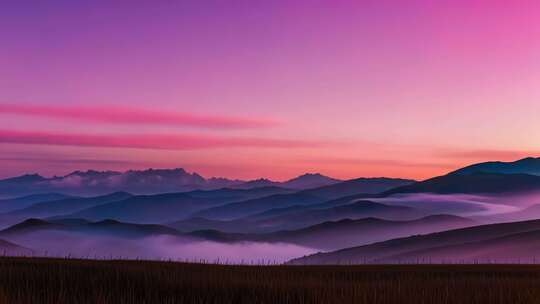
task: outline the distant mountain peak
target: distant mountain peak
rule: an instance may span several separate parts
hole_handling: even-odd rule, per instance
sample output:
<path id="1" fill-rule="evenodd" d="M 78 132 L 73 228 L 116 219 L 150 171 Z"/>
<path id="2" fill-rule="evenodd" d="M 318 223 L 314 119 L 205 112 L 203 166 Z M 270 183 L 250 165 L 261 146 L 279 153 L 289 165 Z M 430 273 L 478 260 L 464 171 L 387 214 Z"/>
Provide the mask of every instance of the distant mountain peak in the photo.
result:
<path id="1" fill-rule="evenodd" d="M 252 181 L 253 182 L 274 182 L 270 180 L 271 179 L 263 178 L 259 178 Z"/>
<path id="2" fill-rule="evenodd" d="M 122 174 L 120 172 L 112 171 L 100 171 L 89 169 L 91 170 L 83 171 L 78 170 L 64 176 L 65 177 L 76 176 L 92 178 L 91 177 L 101 176 L 105 176 L 118 175 Z"/>
<path id="3" fill-rule="evenodd" d="M 121 222 L 117 220 L 111 219 L 103 219 L 105 220 L 98 221 L 93 223 L 93 225 L 98 225 L 96 226 L 103 225 L 116 225 L 121 224 Z"/>
<path id="4" fill-rule="evenodd" d="M 323 175 L 319 173 L 305 173 L 303 174 L 298 176 L 290 180 L 302 179 L 309 178 L 318 178 L 329 179 L 333 179 L 333 178 Z"/>
<path id="5" fill-rule="evenodd" d="M 323 175 L 319 173 L 306 173 L 282 183 L 284 187 L 288 188 L 297 189 L 304 189 L 315 188 L 335 184 L 341 182 L 341 180 L 336 179 Z"/>
<path id="6" fill-rule="evenodd" d="M 305 173 L 301 175 L 296 178 L 314 177 L 327 177 L 319 173 Z"/>
<path id="7" fill-rule="evenodd" d="M 198 189 L 207 190 L 229 187 L 243 183 L 243 181 L 231 180 L 224 178 L 214 178 L 206 179 L 197 173 L 189 173 L 184 168 L 164 169 L 157 169 L 152 168 L 144 170 L 129 170 L 124 172 L 88 170 L 84 171 L 78 170 L 63 176 L 57 176 L 46 178 L 36 174 L 29 174 L 8 179 L 0 180 L 0 195 L 23 195 L 55 192 L 74 195 L 97 196 L 119 191 L 130 192 L 136 194 L 153 194 L 169 192 L 184 192 Z"/>
<path id="8" fill-rule="evenodd" d="M 1 231 L 3 233 L 10 233 L 28 229 L 32 229 L 40 227 L 58 227 L 62 225 L 60 225 L 54 224 L 41 219 L 34 218 L 30 218 L 22 222 L 9 227 Z"/>
<path id="9" fill-rule="evenodd" d="M 44 180 L 46 180 L 46 178 L 38 174 L 26 174 L 21 176 L 5 179 L 4 181 L 15 183 L 16 182 L 36 182 Z"/>

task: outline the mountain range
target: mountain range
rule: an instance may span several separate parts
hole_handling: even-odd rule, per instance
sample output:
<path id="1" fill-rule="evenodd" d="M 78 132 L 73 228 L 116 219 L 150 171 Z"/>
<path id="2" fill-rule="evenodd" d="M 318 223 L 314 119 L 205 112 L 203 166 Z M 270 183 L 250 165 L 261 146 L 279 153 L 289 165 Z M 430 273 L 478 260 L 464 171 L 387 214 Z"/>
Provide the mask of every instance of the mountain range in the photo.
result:
<path id="1" fill-rule="evenodd" d="M 189 173 L 182 169 L 168 169 L 119 172 L 111 171 L 77 171 L 61 177 L 47 178 L 34 174 L 0 180 L 0 196 L 13 198 L 0 200 L 0 244 L 9 254 L 53 251 L 55 255 L 92 252 L 102 256 L 111 253 L 150 257 L 179 256 L 183 252 L 218 255 L 221 250 L 238 250 L 243 253 L 243 248 L 266 248 L 262 252 L 284 253 L 291 249 L 292 264 L 376 263 L 466 261 L 497 259 L 512 261 L 536 256 L 540 237 L 540 189 L 539 158 L 528 158 L 512 162 L 488 162 L 473 165 L 421 181 L 387 178 L 358 178 L 344 181 L 318 174 L 305 174 L 283 182 L 261 179 L 245 181 L 222 178 L 205 178 L 196 173 Z M 308 256 L 300 258 L 292 252 L 300 252 Z"/>
<path id="2" fill-rule="evenodd" d="M 38 194 L 50 192 L 81 196 L 87 196 L 104 195 L 113 192 L 129 192 L 135 194 L 156 194 L 170 192 L 182 192 L 196 190 L 207 190 L 225 188 L 250 189 L 260 187 L 280 187 L 290 189 L 299 190 L 320 187 L 335 184 L 342 181 L 319 174 L 305 174 L 284 182 L 277 182 L 264 179 L 249 181 L 235 180 L 224 178 L 210 178 L 206 179 L 197 173 L 189 173 L 182 168 L 166 169 L 130 170 L 125 172 L 88 170 L 88 171 L 76 171 L 64 176 L 56 176 L 48 178 L 35 174 L 29 174 L 17 177 L 0 180 L 0 195 L 7 196 Z"/>
<path id="3" fill-rule="evenodd" d="M 336 250 L 356 245 L 367 244 L 384 240 L 424 233 L 442 231 L 457 228 L 472 226 L 477 223 L 469 219 L 448 215 L 433 215 L 413 220 L 405 221 L 392 221 L 371 217 L 354 220 L 346 219 L 324 222 L 296 230 L 282 230 L 274 232 L 253 234 L 225 233 L 215 230 L 201 230 L 192 232 L 192 235 L 196 235 L 210 240 L 232 242 L 246 241 L 296 244 L 320 250 Z"/>

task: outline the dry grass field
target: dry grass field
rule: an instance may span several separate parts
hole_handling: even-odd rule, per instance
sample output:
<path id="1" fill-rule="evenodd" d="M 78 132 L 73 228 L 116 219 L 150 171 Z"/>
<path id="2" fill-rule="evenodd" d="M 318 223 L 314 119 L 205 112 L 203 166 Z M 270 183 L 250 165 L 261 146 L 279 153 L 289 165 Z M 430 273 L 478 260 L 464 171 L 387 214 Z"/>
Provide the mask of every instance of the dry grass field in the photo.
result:
<path id="1" fill-rule="evenodd" d="M 7 303 L 187 303 L 228 303 L 232 304 L 249 303 L 498 303 L 538 303 L 540 298 L 540 266 L 528 265 L 371 265 L 349 266 L 236 266 L 193 264 L 169 262 L 77 260 L 72 259 L 19 258 L 0 258 L 0 303 Z"/>

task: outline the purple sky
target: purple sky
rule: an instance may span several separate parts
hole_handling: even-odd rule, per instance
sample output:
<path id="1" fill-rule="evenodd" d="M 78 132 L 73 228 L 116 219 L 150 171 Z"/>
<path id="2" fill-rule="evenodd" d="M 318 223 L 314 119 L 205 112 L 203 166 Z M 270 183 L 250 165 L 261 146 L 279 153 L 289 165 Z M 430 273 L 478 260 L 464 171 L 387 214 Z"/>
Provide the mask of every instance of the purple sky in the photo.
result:
<path id="1" fill-rule="evenodd" d="M 0 2 L 0 161 L 2 177 L 31 172 L 62 174 L 75 169 L 123 169 L 153 167 L 183 167 L 208 176 L 288 178 L 301 173 L 316 171 L 341 178 L 365 176 L 429 177 L 472 162 L 495 159 L 506 160 L 539 155 L 540 105 L 540 3 L 536 1 L 467 0 L 353 1 L 53 1 L 20 1 Z"/>

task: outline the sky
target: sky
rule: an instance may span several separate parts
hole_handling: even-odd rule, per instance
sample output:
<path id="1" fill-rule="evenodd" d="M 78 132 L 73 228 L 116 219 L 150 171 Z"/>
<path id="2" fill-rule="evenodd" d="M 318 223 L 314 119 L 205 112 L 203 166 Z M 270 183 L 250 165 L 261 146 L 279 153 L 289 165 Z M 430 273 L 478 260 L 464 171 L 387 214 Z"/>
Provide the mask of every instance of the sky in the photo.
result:
<path id="1" fill-rule="evenodd" d="M 365 0 L 359 1 L 323 0 L 191 0 L 71 1 L 5 0 L 0 5 L 0 178 L 34 172 L 48 176 L 89 169 L 114 170 L 181 167 L 204 175 L 247 179 L 263 177 L 282 180 L 311 171 L 343 179 L 365 176 L 386 176 L 422 179 L 441 174 L 473 162 L 492 160 L 512 160 L 540 154 L 540 56 L 540 1 L 465 0 Z"/>

